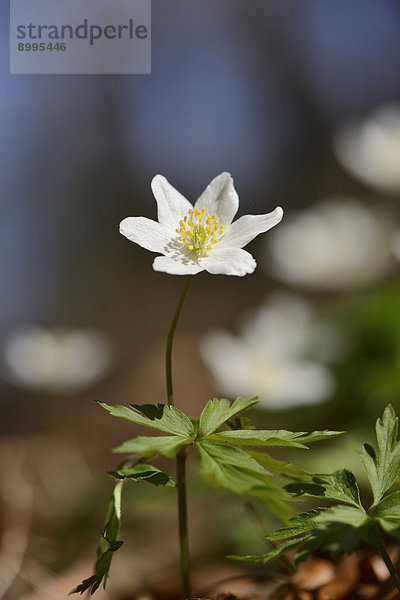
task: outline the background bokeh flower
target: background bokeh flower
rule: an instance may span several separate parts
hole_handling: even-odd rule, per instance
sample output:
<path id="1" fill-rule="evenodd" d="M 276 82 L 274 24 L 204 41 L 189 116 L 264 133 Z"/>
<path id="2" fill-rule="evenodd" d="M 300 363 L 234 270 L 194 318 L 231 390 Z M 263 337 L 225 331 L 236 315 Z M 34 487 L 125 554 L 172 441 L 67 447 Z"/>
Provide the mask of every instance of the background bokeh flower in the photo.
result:
<path id="1" fill-rule="evenodd" d="M 348 123 L 341 125 L 334 135 L 334 149 L 339 160 L 349 172 L 366 184 L 376 188 L 381 191 L 398 195 L 400 191 L 400 104 L 390 104 L 377 107 L 370 114 L 363 118 L 359 117 Z"/>
<path id="2" fill-rule="evenodd" d="M 304 210 L 288 216 L 277 232 L 271 232 L 264 261 L 266 268 L 272 270 L 277 279 L 309 289 L 330 291 L 363 287 L 385 278 L 391 267 L 390 237 L 393 227 L 389 213 L 351 198 L 330 197 Z"/>
<path id="3" fill-rule="evenodd" d="M 396 231 L 391 240 L 391 245 L 392 251 L 396 259 L 400 262 L 400 231 Z"/>
<path id="4" fill-rule="evenodd" d="M 114 359 L 114 352 L 111 342 L 106 335 L 98 331 L 88 329 L 58 328 L 46 329 L 36 326 L 30 326 L 11 332 L 5 341 L 3 350 L 5 366 L 8 370 L 8 376 L 15 384 L 27 389 L 51 393 L 73 393 L 84 389 L 96 382 L 108 373 Z"/>
<path id="5" fill-rule="evenodd" d="M 203 359 L 212 373 L 219 391 L 232 397 L 241 395 L 248 397 L 256 395 L 260 397 L 260 407 L 273 410 L 281 410 L 294 406 L 320 403 L 330 397 L 334 388 L 334 381 L 327 363 L 340 355 L 344 349 L 345 345 L 338 332 L 326 323 L 320 322 L 313 316 L 311 306 L 303 299 L 292 295 L 276 294 L 263 305 L 255 309 L 241 320 L 238 335 L 219 330 L 210 333 L 202 340 L 201 349 Z"/>

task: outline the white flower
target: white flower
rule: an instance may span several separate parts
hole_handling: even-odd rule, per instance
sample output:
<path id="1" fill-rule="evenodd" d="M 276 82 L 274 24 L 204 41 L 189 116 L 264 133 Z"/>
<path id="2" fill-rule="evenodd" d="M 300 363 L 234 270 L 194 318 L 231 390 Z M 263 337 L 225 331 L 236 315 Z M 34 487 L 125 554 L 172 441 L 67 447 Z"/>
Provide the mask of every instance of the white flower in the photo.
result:
<path id="1" fill-rule="evenodd" d="M 341 126 L 334 139 L 334 149 L 339 160 L 348 170 L 363 182 L 384 191 L 395 193 L 400 192 L 400 106 L 392 104 L 380 107 L 374 111 L 370 117 L 364 120 L 360 119 Z"/>
<path id="2" fill-rule="evenodd" d="M 391 246 L 392 252 L 396 259 L 400 262 L 400 230 L 398 230 L 393 236 L 391 242 Z"/>
<path id="3" fill-rule="evenodd" d="M 294 214 L 276 231 L 269 237 L 267 268 L 272 269 L 276 277 L 283 281 L 311 289 L 333 291 L 348 288 L 356 288 L 372 283 L 381 278 L 389 271 L 391 265 L 390 246 L 389 240 L 393 225 L 382 211 L 379 214 L 356 200 L 343 198 L 329 198 L 304 211 Z"/>
<path id="4" fill-rule="evenodd" d="M 83 389 L 100 379 L 108 370 L 112 361 L 112 350 L 110 342 L 104 334 L 90 329 L 70 329 L 64 328 L 44 329 L 34 326 L 21 329 L 11 333 L 4 343 L 4 357 L 11 379 L 17 384 L 26 389 L 58 393 L 76 392 Z"/>
<path id="5" fill-rule="evenodd" d="M 260 399 L 260 405 L 273 410 L 285 409 L 297 405 L 312 405 L 327 399 L 335 387 L 329 368 L 320 362 L 323 355 L 326 361 L 335 359 L 343 353 L 344 345 L 339 333 L 325 323 L 318 323 L 313 320 L 310 306 L 304 301 L 295 296 L 279 294 L 248 316 L 243 322 L 238 336 L 225 331 L 214 331 L 204 338 L 201 347 L 202 356 L 214 377 L 222 393 L 235 397 L 240 394 L 245 397 L 257 395 Z"/>
<path id="6" fill-rule="evenodd" d="M 251 254 L 241 249 L 259 234 L 267 231 L 282 220 L 283 210 L 279 207 L 269 214 L 243 216 L 233 223 L 231 223 L 238 209 L 239 200 L 229 173 L 220 173 L 207 187 L 196 202 L 194 206 L 183 196 L 161 175 L 156 175 L 152 181 L 152 189 L 158 205 L 158 222 L 144 217 L 127 217 L 120 223 L 120 232 L 130 240 L 151 251 L 165 255 L 154 258 L 153 266 L 154 270 L 176 275 L 184 275 L 195 274 L 205 270 L 212 274 L 221 274 L 242 276 L 254 271 L 256 263 Z"/>

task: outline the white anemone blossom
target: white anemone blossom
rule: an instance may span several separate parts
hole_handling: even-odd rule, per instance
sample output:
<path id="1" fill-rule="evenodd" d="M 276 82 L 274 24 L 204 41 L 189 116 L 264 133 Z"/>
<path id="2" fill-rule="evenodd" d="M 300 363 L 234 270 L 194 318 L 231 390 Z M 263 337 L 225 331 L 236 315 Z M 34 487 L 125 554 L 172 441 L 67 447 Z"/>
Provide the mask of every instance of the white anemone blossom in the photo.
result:
<path id="1" fill-rule="evenodd" d="M 211 332 L 203 339 L 200 350 L 204 361 L 210 370 L 221 393 L 235 397 L 240 394 L 245 397 L 257 395 L 260 399 L 260 406 L 272 410 L 279 410 L 301 405 L 311 405 L 319 403 L 327 399 L 334 389 L 334 381 L 327 363 L 337 359 L 346 351 L 346 342 L 341 334 L 328 323 L 314 320 L 310 305 L 304 300 L 296 296 L 287 294 L 275 294 L 270 300 L 247 316 L 242 322 L 238 336 L 222 330 Z"/>
<path id="2" fill-rule="evenodd" d="M 400 262 L 400 230 L 398 230 L 393 236 L 391 242 L 391 246 L 392 252 L 396 259 Z"/>
<path id="3" fill-rule="evenodd" d="M 376 109 L 368 118 L 355 120 L 344 124 L 337 132 L 333 140 L 334 149 L 339 160 L 351 173 L 365 183 L 385 192 L 400 193 L 400 105 L 391 104 L 382 106 Z"/>
<path id="4" fill-rule="evenodd" d="M 240 202 L 229 173 L 222 173 L 214 178 L 197 200 L 194 206 L 161 175 L 156 175 L 152 181 L 152 189 L 158 206 L 158 222 L 144 217 L 127 217 L 120 224 L 120 232 L 130 240 L 149 250 L 164 255 L 156 257 L 153 263 L 154 270 L 176 275 L 193 275 L 205 270 L 212 274 L 219 274 L 243 276 L 254 271 L 256 263 L 251 254 L 241 249 L 258 235 L 267 231 L 282 220 L 283 210 L 279 207 L 269 214 L 243 216 L 232 223 Z"/>
<path id="5" fill-rule="evenodd" d="M 270 235 L 265 264 L 266 268 L 273 271 L 277 279 L 309 289 L 331 291 L 361 287 L 372 283 L 382 278 L 390 269 L 392 263 L 390 241 L 393 225 L 383 211 L 378 212 L 357 200 L 339 197 L 327 198 L 306 210 L 293 213 L 283 225 Z"/>
<path id="6" fill-rule="evenodd" d="M 94 383 L 107 373 L 113 361 L 113 350 L 109 339 L 101 332 L 89 329 L 56 328 L 46 329 L 36 326 L 29 326 L 14 331 L 6 338 L 4 346 L 4 361 L 9 374 L 9 378 L 16 384 L 26 389 L 51 393 L 70 393 L 82 390 Z"/>

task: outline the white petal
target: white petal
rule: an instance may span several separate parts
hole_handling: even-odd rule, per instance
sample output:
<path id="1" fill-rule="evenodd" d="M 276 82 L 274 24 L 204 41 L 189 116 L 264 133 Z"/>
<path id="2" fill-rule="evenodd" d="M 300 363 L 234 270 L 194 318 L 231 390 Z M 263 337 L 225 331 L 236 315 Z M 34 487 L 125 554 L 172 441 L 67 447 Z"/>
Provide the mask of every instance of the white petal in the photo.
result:
<path id="1" fill-rule="evenodd" d="M 256 262 L 250 253 L 244 250 L 237 248 L 216 248 L 212 250 L 209 256 L 203 258 L 199 258 L 199 264 L 207 271 L 212 274 L 220 274 L 242 276 L 253 272 L 256 267 Z"/>
<path id="2" fill-rule="evenodd" d="M 151 184 L 152 190 L 158 205 L 158 219 L 161 225 L 163 225 L 175 231 L 181 219 L 188 213 L 189 209 L 193 208 L 190 202 L 168 182 L 166 178 L 160 175 L 156 175 L 153 179 Z"/>
<path id="3" fill-rule="evenodd" d="M 169 274 L 176 275 L 187 275 L 196 274 L 205 269 L 194 261 L 185 261 L 185 262 L 177 260 L 168 256 L 159 256 L 161 257 L 156 257 L 153 263 L 153 269 L 156 271 L 165 272 Z"/>
<path id="4" fill-rule="evenodd" d="M 229 225 L 232 221 L 238 209 L 239 203 L 238 195 L 233 185 L 233 180 L 230 174 L 224 172 L 214 178 L 203 192 L 195 204 L 195 208 L 201 208 L 205 206 L 208 213 L 217 215 L 224 226 Z"/>
<path id="5" fill-rule="evenodd" d="M 166 229 L 157 222 L 144 217 L 126 217 L 120 224 L 120 233 L 129 239 L 150 251 L 164 253 L 164 250 L 170 238 Z"/>
<path id="6" fill-rule="evenodd" d="M 283 216 L 283 211 L 281 207 L 278 207 L 270 213 L 263 215 L 247 215 L 243 216 L 236 221 L 228 228 L 223 236 L 218 243 L 219 247 L 233 247 L 241 248 L 245 246 L 258 235 L 267 231 L 280 222 Z"/>

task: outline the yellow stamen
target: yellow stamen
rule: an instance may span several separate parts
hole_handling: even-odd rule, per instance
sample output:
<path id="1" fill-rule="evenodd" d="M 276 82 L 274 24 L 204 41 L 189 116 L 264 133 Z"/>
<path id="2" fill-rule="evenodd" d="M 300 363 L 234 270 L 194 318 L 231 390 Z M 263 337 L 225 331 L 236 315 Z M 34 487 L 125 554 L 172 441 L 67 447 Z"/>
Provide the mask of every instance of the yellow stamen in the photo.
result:
<path id="1" fill-rule="evenodd" d="M 195 251 L 196 255 L 205 254 L 212 249 L 212 246 L 218 242 L 219 238 L 223 233 L 223 226 L 215 214 L 211 215 L 206 210 L 205 205 L 204 207 L 193 209 L 189 209 L 188 214 L 183 219 L 179 221 L 179 226 L 176 230 L 179 242 L 183 243 L 186 248 L 191 251 Z"/>

